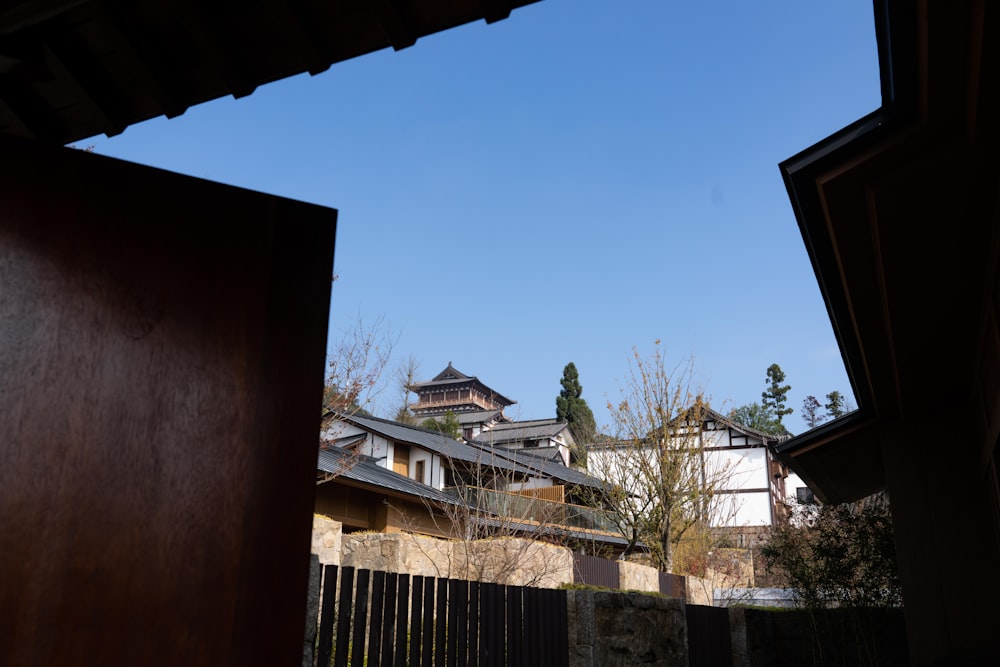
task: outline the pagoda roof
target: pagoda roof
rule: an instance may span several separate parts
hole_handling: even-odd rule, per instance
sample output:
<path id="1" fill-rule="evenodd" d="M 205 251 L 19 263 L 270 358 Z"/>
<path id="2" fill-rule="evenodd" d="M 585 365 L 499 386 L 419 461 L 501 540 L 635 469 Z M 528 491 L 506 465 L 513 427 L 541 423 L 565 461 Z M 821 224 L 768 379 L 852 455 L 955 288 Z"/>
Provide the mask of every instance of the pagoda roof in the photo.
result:
<path id="1" fill-rule="evenodd" d="M 512 405 L 517 402 L 508 398 L 489 387 L 475 376 L 468 376 L 455 369 L 449 361 L 447 367 L 428 382 L 415 383 L 410 385 L 410 389 L 418 394 L 423 390 L 434 388 L 472 384 L 478 385 L 496 401 L 505 405 Z"/>

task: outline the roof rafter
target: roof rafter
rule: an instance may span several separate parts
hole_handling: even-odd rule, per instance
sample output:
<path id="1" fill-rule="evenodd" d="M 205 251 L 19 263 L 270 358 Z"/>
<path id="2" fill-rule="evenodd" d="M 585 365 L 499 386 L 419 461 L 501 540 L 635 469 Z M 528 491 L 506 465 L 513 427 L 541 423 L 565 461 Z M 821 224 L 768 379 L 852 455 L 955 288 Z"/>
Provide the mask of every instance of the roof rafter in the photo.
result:
<path id="1" fill-rule="evenodd" d="M 413 45 L 417 40 L 410 26 L 410 22 L 405 14 L 401 4 L 398 0 L 373 0 L 372 4 L 373 10 L 379 22 L 384 29 L 393 49 L 397 51 Z"/>

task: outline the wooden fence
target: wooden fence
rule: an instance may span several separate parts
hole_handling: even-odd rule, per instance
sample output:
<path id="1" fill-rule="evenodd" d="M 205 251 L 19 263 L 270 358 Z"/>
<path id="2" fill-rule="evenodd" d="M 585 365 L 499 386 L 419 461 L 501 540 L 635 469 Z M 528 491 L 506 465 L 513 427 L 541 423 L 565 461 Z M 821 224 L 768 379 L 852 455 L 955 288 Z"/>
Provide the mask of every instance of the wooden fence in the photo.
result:
<path id="1" fill-rule="evenodd" d="M 323 572 L 323 589 L 318 634 L 317 665 L 372 667 L 418 666 L 438 667 L 527 665 L 562 667 L 568 665 L 568 636 L 566 591 L 539 589 L 390 573 L 327 565 Z"/>
<path id="2" fill-rule="evenodd" d="M 729 614 L 728 608 L 696 605 L 687 605 L 685 609 L 687 628 L 689 659 L 689 667 L 712 667 L 716 665 L 724 665 L 733 664 L 733 655 Z"/>
<path id="3" fill-rule="evenodd" d="M 597 557 L 579 554 L 573 554 L 573 583 L 592 585 L 614 589 L 621 589 L 621 570 L 619 562 Z M 684 576 L 661 572 L 658 575 L 659 593 L 672 597 L 686 598 L 686 580 Z"/>

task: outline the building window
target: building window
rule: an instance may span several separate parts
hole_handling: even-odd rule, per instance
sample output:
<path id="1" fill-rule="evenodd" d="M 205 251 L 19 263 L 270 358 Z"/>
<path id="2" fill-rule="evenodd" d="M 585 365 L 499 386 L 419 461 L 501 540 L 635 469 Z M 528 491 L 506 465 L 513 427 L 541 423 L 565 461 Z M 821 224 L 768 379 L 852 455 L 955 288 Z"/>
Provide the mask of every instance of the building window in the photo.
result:
<path id="1" fill-rule="evenodd" d="M 796 495 L 797 501 L 801 504 L 815 504 L 816 502 L 812 490 L 807 487 L 796 487 Z"/>
<path id="2" fill-rule="evenodd" d="M 425 483 L 425 460 L 419 460 L 415 462 L 415 480 L 421 483 Z"/>

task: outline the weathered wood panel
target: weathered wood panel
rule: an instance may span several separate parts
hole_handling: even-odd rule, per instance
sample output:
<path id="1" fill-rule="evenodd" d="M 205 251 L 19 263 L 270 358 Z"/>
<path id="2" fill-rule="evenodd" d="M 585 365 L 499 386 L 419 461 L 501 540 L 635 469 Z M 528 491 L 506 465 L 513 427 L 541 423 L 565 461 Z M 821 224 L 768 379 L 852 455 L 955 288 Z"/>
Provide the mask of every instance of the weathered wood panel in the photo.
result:
<path id="1" fill-rule="evenodd" d="M 291 664 L 301 657 L 315 458 L 332 266 L 335 211 L 198 180 L 80 152 L 0 137 L 0 460 L 0 665 L 80 664 Z"/>

